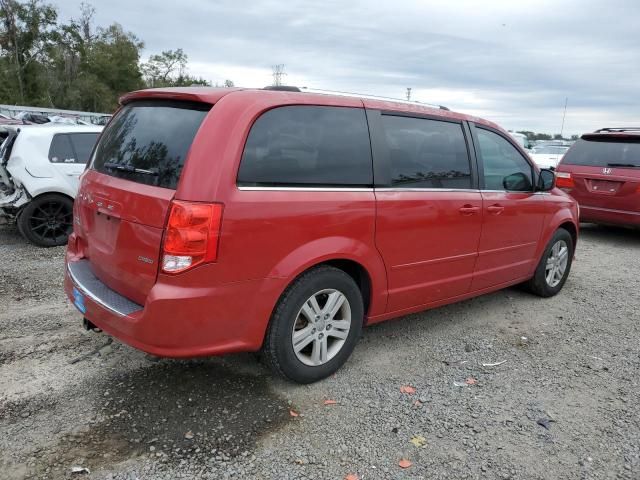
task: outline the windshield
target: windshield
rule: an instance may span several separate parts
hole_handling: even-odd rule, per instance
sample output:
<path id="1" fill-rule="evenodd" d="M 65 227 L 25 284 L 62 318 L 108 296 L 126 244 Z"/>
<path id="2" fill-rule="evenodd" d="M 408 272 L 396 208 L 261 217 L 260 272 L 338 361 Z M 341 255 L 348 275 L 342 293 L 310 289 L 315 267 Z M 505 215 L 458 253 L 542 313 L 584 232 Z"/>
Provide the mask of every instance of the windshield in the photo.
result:
<path id="1" fill-rule="evenodd" d="M 612 139 L 594 140 L 579 139 L 576 143 L 563 158 L 563 164 L 591 166 L 619 166 L 640 167 L 640 142 L 618 141 L 612 141 Z"/>
<path id="2" fill-rule="evenodd" d="M 176 189 L 187 153 L 198 130 L 211 105 L 187 102 L 153 100 L 133 102 L 121 109 L 107 127 L 98 144 L 92 166 L 96 170 L 105 174 L 141 183 L 172 189 Z"/>
<path id="3" fill-rule="evenodd" d="M 536 150 L 532 153 L 539 154 L 565 154 L 569 147 L 559 146 L 542 146 L 534 149 Z"/>

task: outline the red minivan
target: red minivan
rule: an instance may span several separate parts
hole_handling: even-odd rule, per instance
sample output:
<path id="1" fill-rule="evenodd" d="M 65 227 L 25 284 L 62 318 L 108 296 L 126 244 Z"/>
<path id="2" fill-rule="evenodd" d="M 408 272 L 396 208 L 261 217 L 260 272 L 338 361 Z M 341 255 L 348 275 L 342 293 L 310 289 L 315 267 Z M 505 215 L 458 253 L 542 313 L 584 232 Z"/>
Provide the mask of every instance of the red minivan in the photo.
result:
<path id="1" fill-rule="evenodd" d="M 351 354 L 364 326 L 523 283 L 544 298 L 559 293 L 569 273 L 579 230 L 576 201 L 554 186 L 554 172 L 537 169 L 507 132 L 485 120 L 423 105 L 359 97 L 257 89 L 182 88 L 138 91 L 122 97 L 120 108 L 101 135 L 82 180 L 74 208 L 74 233 L 70 236 L 66 258 L 65 290 L 70 299 L 83 314 L 86 325 L 96 327 L 134 347 L 162 357 L 192 357 L 258 350 L 277 373 L 299 383 L 313 382 L 335 372 Z"/>
<path id="2" fill-rule="evenodd" d="M 580 220 L 584 222 L 640 227 L 640 128 L 603 128 L 593 133 L 585 134 L 571 147 L 557 167 L 557 185 L 570 194 L 580 203 Z"/>

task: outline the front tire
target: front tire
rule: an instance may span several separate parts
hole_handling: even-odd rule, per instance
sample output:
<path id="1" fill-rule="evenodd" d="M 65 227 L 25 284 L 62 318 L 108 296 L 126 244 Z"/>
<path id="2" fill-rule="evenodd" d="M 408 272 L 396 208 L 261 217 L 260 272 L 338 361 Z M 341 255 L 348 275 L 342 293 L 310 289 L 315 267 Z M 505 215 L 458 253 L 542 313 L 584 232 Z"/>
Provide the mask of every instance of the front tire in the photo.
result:
<path id="1" fill-rule="evenodd" d="M 308 384 L 327 377 L 339 369 L 346 361 L 351 354 L 360 336 L 363 322 L 364 309 L 361 292 L 352 278 L 342 270 L 328 266 L 320 266 L 301 275 L 285 292 L 278 303 L 272 316 L 263 347 L 264 359 L 274 372 L 297 383 Z"/>
<path id="2" fill-rule="evenodd" d="M 552 238 L 549 242 L 536 269 L 534 276 L 525 284 L 528 290 L 537 295 L 543 297 L 551 297 L 557 294 L 563 287 L 569 275 L 572 263 L 574 252 L 574 245 L 573 238 L 569 232 L 563 228 L 559 228 L 554 234 Z"/>
<path id="3" fill-rule="evenodd" d="M 65 245 L 73 228 L 73 201 L 68 197 L 58 194 L 45 194 L 35 198 L 24 207 L 17 218 L 18 229 L 25 239 L 34 244 L 41 247 L 49 247 Z"/>

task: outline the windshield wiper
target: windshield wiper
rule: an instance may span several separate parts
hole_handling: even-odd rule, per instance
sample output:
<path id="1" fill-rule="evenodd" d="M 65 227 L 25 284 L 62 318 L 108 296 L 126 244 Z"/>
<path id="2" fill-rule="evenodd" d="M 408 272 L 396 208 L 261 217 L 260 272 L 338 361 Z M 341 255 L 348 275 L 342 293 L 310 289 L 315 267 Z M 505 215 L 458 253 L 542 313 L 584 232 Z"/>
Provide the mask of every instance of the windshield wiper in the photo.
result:
<path id="1" fill-rule="evenodd" d="M 607 163 L 607 166 L 614 167 L 630 167 L 635 168 L 640 167 L 640 165 L 633 164 L 629 163 Z"/>
<path id="2" fill-rule="evenodd" d="M 158 176 L 159 174 L 157 171 L 141 169 L 134 167 L 130 165 L 122 165 L 110 162 L 105 162 L 104 167 L 111 169 L 113 169 L 130 173 L 143 174 L 147 175 Z"/>

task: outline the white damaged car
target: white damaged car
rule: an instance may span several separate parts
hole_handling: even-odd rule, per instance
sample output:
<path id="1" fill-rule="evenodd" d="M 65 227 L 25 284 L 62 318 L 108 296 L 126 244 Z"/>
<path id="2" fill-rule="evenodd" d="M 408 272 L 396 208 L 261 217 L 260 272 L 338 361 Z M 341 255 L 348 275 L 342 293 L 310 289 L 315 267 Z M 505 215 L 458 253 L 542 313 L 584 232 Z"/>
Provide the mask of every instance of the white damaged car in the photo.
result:
<path id="1" fill-rule="evenodd" d="M 21 234 L 32 243 L 44 247 L 64 245 L 73 227 L 73 202 L 77 192 L 80 175 L 84 170 L 99 135 L 104 127 L 58 124 L 47 124 L 43 125 L 27 125 L 7 126 L 8 135 L 0 147 L 0 218 L 10 222 L 15 220 Z"/>

